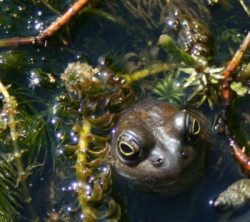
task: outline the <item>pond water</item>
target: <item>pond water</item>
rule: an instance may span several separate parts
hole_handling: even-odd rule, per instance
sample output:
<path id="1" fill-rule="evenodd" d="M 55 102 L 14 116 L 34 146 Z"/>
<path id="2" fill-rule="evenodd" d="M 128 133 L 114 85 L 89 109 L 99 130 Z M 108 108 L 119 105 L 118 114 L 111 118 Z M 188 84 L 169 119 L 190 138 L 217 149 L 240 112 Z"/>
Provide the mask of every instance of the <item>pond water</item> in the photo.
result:
<path id="1" fill-rule="evenodd" d="M 21 108 L 25 109 L 36 122 L 35 116 L 39 116 L 48 124 L 46 133 L 37 143 L 37 147 L 29 152 L 37 155 L 28 155 L 24 158 L 28 165 L 32 163 L 43 163 L 44 167 L 31 175 L 28 182 L 35 209 L 42 221 L 81 221 L 80 216 L 72 210 L 77 204 L 75 192 L 71 191 L 70 184 L 75 181 L 74 170 L 74 159 L 64 156 L 63 149 L 64 138 L 74 143 L 74 136 L 64 136 L 70 134 L 74 119 L 70 113 L 64 117 L 57 117 L 52 110 L 58 96 L 62 93 L 63 88 L 60 81 L 60 76 L 69 63 L 79 61 L 88 63 L 96 68 L 99 56 L 107 56 L 112 62 L 112 69 L 121 73 L 131 72 L 142 69 L 159 61 L 170 63 L 181 63 L 159 49 L 157 43 L 159 36 L 166 31 L 166 24 L 159 11 L 159 4 L 166 1 L 96 1 L 95 10 L 83 11 L 72 19 L 69 24 L 61 29 L 53 36 L 40 45 L 30 45 L 15 47 L 6 47 L 0 48 L 0 67 L 1 81 L 5 85 L 11 85 L 10 93 L 15 95 Z M 211 205 L 211 201 L 230 184 L 240 178 L 245 177 L 240 168 L 233 158 L 229 146 L 228 139 L 224 136 L 213 135 L 204 173 L 194 186 L 176 195 L 156 194 L 141 192 L 130 187 L 127 181 L 117 175 L 113 175 L 113 195 L 122 207 L 122 221 L 146 222 L 155 221 L 159 222 L 172 221 L 176 222 L 215 221 L 245 222 L 250 221 L 250 211 L 244 208 L 236 211 L 216 211 Z M 212 32 L 213 37 L 211 66 L 222 66 L 231 58 L 250 29 L 250 20 L 243 8 L 238 1 L 223 1 L 223 6 L 219 5 L 207 6 L 207 1 L 195 0 L 189 1 L 179 0 L 175 7 L 184 8 L 205 24 L 204 29 L 209 28 Z M 26 36 L 35 35 L 50 24 L 75 1 L 67 0 L 41 1 L 31 0 L 0 0 L 0 39 L 5 39 L 16 36 Z M 151 90 L 158 77 L 162 79 L 167 72 L 162 72 L 158 76 L 138 81 L 136 87 L 144 87 L 145 95 L 157 97 Z M 216 115 L 221 111 L 221 104 L 216 104 L 213 110 L 206 103 L 199 108 L 207 115 L 212 125 Z M 235 103 L 235 112 L 249 113 L 248 101 L 250 96 L 246 96 Z M 249 120 L 231 125 L 236 128 L 242 128 L 240 138 L 249 141 Z M 61 220 L 48 220 L 48 214 L 52 208 L 59 212 L 63 212 Z M 29 211 L 21 208 L 20 213 L 25 217 L 19 217 L 18 221 L 29 221 Z M 137 14 L 141 4 L 142 10 L 149 7 L 151 14 Z M 43 76 L 56 78 L 56 84 L 49 83 Z M 36 130 L 35 123 L 26 130 Z M 56 127 L 52 124 L 54 120 L 60 122 Z M 177 38 L 178 32 L 169 33 Z M 249 52 L 245 61 L 249 64 Z M 22 146 L 33 144 L 23 142 Z M 250 2 L 246 0 L 246 4 L 250 7 Z M 6 145 L 1 141 L 1 146 Z M 8 153 L 5 148 L 3 153 Z M 40 82 L 36 83 L 37 77 Z"/>

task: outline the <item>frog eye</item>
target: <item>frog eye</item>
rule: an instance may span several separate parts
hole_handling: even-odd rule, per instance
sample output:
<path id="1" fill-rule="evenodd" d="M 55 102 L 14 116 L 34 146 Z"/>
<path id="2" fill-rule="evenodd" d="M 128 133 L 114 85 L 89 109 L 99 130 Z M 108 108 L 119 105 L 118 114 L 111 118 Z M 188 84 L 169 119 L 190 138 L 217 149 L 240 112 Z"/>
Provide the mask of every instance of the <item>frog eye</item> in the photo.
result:
<path id="1" fill-rule="evenodd" d="M 133 162 L 137 160 L 138 160 L 141 154 L 141 146 L 138 140 L 135 136 L 135 135 L 128 133 L 123 133 L 118 137 L 117 144 L 117 150 L 120 157 L 123 161 Z"/>
<path id="2" fill-rule="evenodd" d="M 188 141 L 195 141 L 196 139 L 199 135 L 201 129 L 199 121 L 194 117 L 191 115 L 187 114 L 186 119 L 186 136 Z"/>

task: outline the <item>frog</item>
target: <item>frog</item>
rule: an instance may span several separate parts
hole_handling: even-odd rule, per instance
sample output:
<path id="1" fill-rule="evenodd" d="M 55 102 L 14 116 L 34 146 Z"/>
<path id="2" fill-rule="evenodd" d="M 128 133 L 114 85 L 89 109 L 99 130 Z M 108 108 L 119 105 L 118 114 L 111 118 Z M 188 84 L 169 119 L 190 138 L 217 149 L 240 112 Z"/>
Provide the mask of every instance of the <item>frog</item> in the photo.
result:
<path id="1" fill-rule="evenodd" d="M 112 131 L 111 140 L 110 144 L 111 148 L 110 152 L 111 158 L 110 163 L 113 170 L 112 177 L 116 186 L 125 191 L 118 191 L 123 193 L 132 192 L 129 202 L 134 201 L 134 197 L 138 205 L 142 204 L 146 206 L 145 201 L 150 200 L 153 205 L 158 206 L 159 204 L 171 209 L 171 205 L 179 207 L 177 203 L 188 199 L 187 206 L 182 206 L 182 211 L 190 217 L 189 212 L 192 207 L 188 207 L 195 198 L 196 202 L 200 197 L 203 204 L 206 199 L 212 208 L 222 211 L 230 211 L 245 207 L 250 201 L 249 191 L 250 183 L 250 179 L 241 179 L 237 171 L 233 166 L 230 170 L 225 159 L 219 161 L 221 154 L 219 150 L 213 150 L 212 146 L 215 146 L 213 138 L 214 134 L 212 131 L 213 126 L 209 121 L 207 116 L 200 111 L 195 110 L 188 107 L 179 107 L 171 103 L 151 98 L 144 98 L 122 111 L 117 122 Z M 220 194 L 213 196 L 212 192 L 207 193 L 202 187 L 207 186 L 215 187 L 220 185 L 212 182 L 211 179 L 219 178 L 218 175 L 219 170 L 213 170 L 212 175 L 208 172 L 217 166 L 213 164 L 218 164 L 220 170 L 227 169 L 227 173 L 233 177 L 233 184 L 229 186 L 227 190 L 222 192 L 218 189 Z M 161 212 L 167 212 L 163 208 L 151 207 L 149 203 L 150 211 L 157 215 Z M 129 203 L 126 207 L 131 214 L 139 214 Z M 179 221 L 178 213 L 174 215 L 169 209 L 169 215 Z M 162 216 L 158 216 L 158 220 L 162 221 Z M 214 181 L 223 181 L 223 178 Z M 154 195 L 149 197 L 146 193 Z M 115 180 L 119 180 L 118 184 Z M 169 204 L 165 203 L 166 200 Z"/>
<path id="2" fill-rule="evenodd" d="M 205 168 L 206 159 L 209 143 L 209 137 L 210 133 L 207 126 L 208 122 L 204 115 L 200 112 L 186 108 L 180 108 L 170 103 L 150 98 L 146 98 L 136 103 L 132 106 L 122 112 L 116 125 L 112 132 L 111 147 L 111 165 L 115 172 L 129 180 L 132 185 L 141 190 L 151 192 L 161 192 L 174 194 L 179 192 L 192 185 L 202 174 Z"/>
<path id="3" fill-rule="evenodd" d="M 110 155 L 110 164 L 114 172 L 126 179 L 132 186 L 144 191 L 156 193 L 178 194 L 186 190 L 197 182 L 200 177 L 204 173 L 209 142 L 209 124 L 207 124 L 206 118 L 199 112 L 186 108 L 179 108 L 172 104 L 148 98 L 141 100 L 140 96 L 132 99 L 135 103 L 131 105 L 130 97 L 134 95 L 134 88 L 131 89 L 132 85 L 127 75 L 117 75 L 108 68 L 110 67 L 101 61 L 99 67 L 87 81 L 86 86 L 82 79 L 87 78 L 86 72 L 81 78 L 80 84 L 76 88 L 81 92 L 75 93 L 85 101 L 85 118 L 94 126 L 95 132 L 98 136 L 106 135 L 105 139 L 109 137 L 111 131 L 111 137 L 110 144 L 111 148 Z M 211 52 L 204 47 L 210 45 L 210 33 L 200 30 L 203 26 L 196 22 L 192 23 L 193 19 L 189 19 L 177 7 L 173 14 L 169 13 L 165 16 L 167 24 L 171 28 L 171 24 L 180 24 L 173 28 L 179 36 L 177 39 L 184 50 L 195 57 L 207 57 Z M 103 90 L 102 93 L 106 93 L 109 95 L 96 94 L 93 89 L 96 86 Z M 110 132 L 110 127 L 115 122 L 117 123 Z M 192 24 L 195 25 L 195 33 L 190 32 L 194 30 Z M 113 184 L 114 174 L 111 174 Z M 89 91 L 93 90 L 93 96 Z M 105 149 L 109 145 L 104 145 Z M 184 16 L 176 16 L 180 14 Z"/>

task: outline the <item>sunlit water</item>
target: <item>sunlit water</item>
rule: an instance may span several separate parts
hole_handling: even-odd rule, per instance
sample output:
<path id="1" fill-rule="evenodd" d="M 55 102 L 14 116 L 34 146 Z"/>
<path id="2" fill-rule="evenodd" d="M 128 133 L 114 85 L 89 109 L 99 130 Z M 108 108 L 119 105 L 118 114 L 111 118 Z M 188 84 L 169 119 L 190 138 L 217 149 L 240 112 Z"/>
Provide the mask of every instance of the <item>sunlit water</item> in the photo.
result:
<path id="1" fill-rule="evenodd" d="M 48 91 L 39 86 L 33 74 L 39 70 L 59 76 L 67 66 L 68 62 L 86 61 L 95 66 L 100 55 L 108 55 L 117 66 L 122 65 L 122 55 L 131 52 L 137 53 L 147 46 L 150 41 L 155 44 L 164 25 L 152 31 L 147 28 L 143 29 L 143 22 L 134 18 L 126 12 L 124 16 L 134 22 L 132 25 L 141 27 L 132 31 L 96 15 L 82 13 L 80 17 L 76 17 L 69 25 L 46 42 L 46 46 L 24 46 L 13 49 L 9 48 L 1 49 L 1 54 L 8 53 L 19 56 L 17 61 L 1 59 L 0 63 L 1 79 L 4 83 L 25 88 L 29 87 L 30 93 L 45 97 L 49 104 L 53 104 L 58 91 L 54 89 Z M 169 221 L 174 222 L 190 222 L 201 221 L 205 222 L 218 221 L 244 222 L 250 221 L 250 212 L 244 209 L 233 212 L 225 212 L 215 211 L 211 205 L 211 201 L 232 182 L 244 176 L 230 154 L 227 138 L 220 136 L 215 136 L 209 151 L 205 172 L 194 186 L 177 195 L 169 196 L 162 194 L 154 194 L 144 193 L 133 189 L 121 178 L 115 176 L 113 184 L 114 195 L 121 204 L 123 211 L 123 221 L 146 222 L 154 221 L 161 222 Z M 34 35 L 51 23 L 57 16 L 42 4 L 34 5 L 33 1 L 1 0 L 0 5 L 0 38 Z M 230 28 L 241 36 L 245 35 L 250 28 L 249 18 L 237 3 L 237 7 L 224 10 L 220 7 L 211 7 L 213 17 L 211 21 L 215 42 L 220 41 L 221 45 L 216 45 L 215 56 L 215 64 L 229 59 L 233 56 L 229 53 L 227 44 L 221 40 L 221 33 Z M 59 186 L 56 191 L 62 200 L 56 205 L 58 209 L 63 205 L 65 211 L 70 211 L 75 206 L 70 204 L 75 197 L 70 184 L 75 180 L 71 178 L 72 169 L 65 169 L 66 177 L 63 182 L 55 183 Z M 34 187 L 33 193 L 37 208 L 42 202 L 39 213 L 44 216 L 49 209 L 43 205 L 49 200 L 42 200 L 43 195 L 49 193 L 45 188 L 52 189 L 46 182 L 51 180 L 51 173 L 43 173 L 42 177 L 31 183 Z M 56 152 L 49 151 L 46 169 L 52 170 L 52 155 L 59 155 L 63 153 L 60 146 Z M 69 7 L 70 1 L 60 0 L 56 7 L 63 11 Z M 241 41 L 231 41 L 231 48 L 234 52 Z M 60 141 L 61 131 L 56 131 L 55 142 Z M 216 112 L 206 111 L 211 114 L 210 118 L 212 122 Z M 41 110 L 45 109 L 42 104 L 37 103 L 36 107 Z M 47 119 L 53 123 L 57 120 L 52 116 Z M 234 24 L 227 20 L 229 16 L 233 17 Z M 70 162 L 63 167 L 70 167 Z M 144 31 L 140 35 L 140 29 Z"/>

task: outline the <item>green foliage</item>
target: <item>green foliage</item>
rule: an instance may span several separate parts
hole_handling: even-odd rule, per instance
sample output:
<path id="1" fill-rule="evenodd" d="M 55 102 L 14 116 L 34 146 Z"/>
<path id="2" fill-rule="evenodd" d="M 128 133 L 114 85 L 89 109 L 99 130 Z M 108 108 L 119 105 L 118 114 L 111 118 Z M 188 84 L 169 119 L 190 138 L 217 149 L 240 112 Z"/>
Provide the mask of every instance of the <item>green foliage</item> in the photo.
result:
<path id="1" fill-rule="evenodd" d="M 249 90 L 247 87 L 243 86 L 244 85 L 240 82 L 232 82 L 230 86 L 230 87 L 233 91 L 237 93 L 237 95 L 241 96 L 245 96 L 248 92 Z"/>
<path id="2" fill-rule="evenodd" d="M 199 65 L 199 64 L 193 57 L 183 50 L 179 48 L 176 42 L 169 36 L 165 34 L 160 36 L 158 43 L 162 49 L 163 48 L 166 51 L 173 55 L 181 61 L 182 61 L 187 65 L 191 67 L 195 67 Z"/>
<path id="3" fill-rule="evenodd" d="M 17 170 L 16 169 L 13 165 L 12 161 L 8 161 L 7 159 L 2 158 L 0 161 L 0 221 L 3 222 L 9 222 L 16 221 L 15 218 L 18 214 L 17 209 L 20 208 L 20 193 L 17 187 L 16 186 Z"/>
<path id="4" fill-rule="evenodd" d="M 180 75 L 169 74 L 163 81 L 159 82 L 153 90 L 154 93 L 158 95 L 160 100 L 164 100 L 171 103 L 179 105 L 183 103 L 184 91 L 185 90 L 180 83 L 179 81 L 178 83 L 178 76 Z"/>
<path id="5" fill-rule="evenodd" d="M 220 98 L 220 92 L 219 85 L 220 81 L 223 77 L 222 71 L 225 69 L 220 67 L 218 68 L 207 67 L 199 73 L 196 69 L 190 68 L 181 68 L 180 70 L 190 75 L 189 77 L 185 79 L 184 87 L 186 88 L 188 87 L 192 89 L 192 92 L 188 99 L 188 100 L 192 102 L 198 107 L 202 105 L 202 104 L 206 102 L 208 103 L 210 107 L 212 107 L 216 104 L 217 104 Z"/>
<path id="6" fill-rule="evenodd" d="M 20 214 L 20 206 L 27 208 L 27 214 L 33 218 L 36 217 L 34 212 L 28 185 L 27 184 L 31 174 L 37 175 L 34 173 L 43 166 L 47 157 L 47 153 L 51 145 L 51 132 L 47 121 L 48 111 L 36 111 L 36 104 L 42 102 L 43 106 L 45 103 L 42 99 L 27 93 L 29 90 L 24 90 L 16 89 L 12 91 L 13 87 L 5 87 L 0 81 L 0 90 L 2 94 L 2 102 L 0 124 L 0 144 L 1 148 L 0 153 L 0 157 L 4 155 L 9 157 L 0 159 L 0 221 L 15 221 L 16 215 Z M 12 95 L 16 93 L 18 94 L 19 101 Z M 22 202 L 18 200 L 24 200 Z"/>
<path id="7" fill-rule="evenodd" d="M 48 126 L 48 124 L 43 115 L 43 114 L 46 115 L 46 113 L 38 113 L 35 115 L 30 115 L 26 113 L 21 115 L 22 119 L 22 130 L 26 132 L 22 142 L 27 152 L 25 156 L 26 156 L 28 160 L 28 164 L 31 164 L 36 162 L 40 162 L 45 163 L 47 155 L 47 154 L 53 143 L 52 141 L 53 133 L 52 129 Z"/>
<path id="8" fill-rule="evenodd" d="M 28 182 L 28 176 L 36 170 L 33 169 L 48 161 L 48 152 L 52 153 L 52 158 L 56 158 L 52 141 L 55 141 L 54 135 L 48 123 L 48 115 L 51 109 L 58 119 L 50 103 L 44 101 L 44 96 L 54 101 L 55 89 L 66 90 L 57 83 L 52 85 L 47 83 L 55 80 L 51 73 L 51 69 L 47 69 L 47 65 L 52 66 L 52 72 L 57 73 L 56 69 L 57 65 L 61 69 L 76 56 L 81 61 L 93 61 L 100 55 L 104 53 L 117 61 L 117 57 L 122 57 L 124 51 L 129 50 L 128 55 L 143 44 L 140 43 L 145 41 L 155 43 L 145 29 L 142 35 L 137 27 L 141 28 L 141 22 L 138 26 L 130 20 L 119 18 L 123 13 L 109 14 L 101 9 L 88 9 L 82 11 L 84 15 L 81 20 L 78 19 L 81 29 L 74 22 L 70 24 L 68 36 L 72 40 L 68 41 L 67 36 L 61 36 L 63 44 L 59 44 L 61 48 L 51 47 L 53 39 L 48 41 L 47 47 L 29 47 L 35 49 L 35 53 L 29 58 L 24 54 L 26 47 L 19 50 L 3 52 L 0 55 L 0 70 L 3 80 L 7 79 L 12 86 L 10 90 L 10 95 L 15 97 L 18 104 L 13 123 L 19 138 L 12 143 L 10 131 L 2 115 L 0 121 L 0 156 L 10 152 L 9 159 L 5 158 L 0 159 L 0 222 L 14 222 L 20 208 L 19 201 L 20 196 L 25 199 L 25 193 L 19 194 L 17 185 Z M 66 88 L 70 92 L 68 98 L 64 92 L 58 96 L 63 100 L 58 109 L 63 112 L 60 125 L 55 125 L 60 133 L 66 136 L 59 142 L 70 140 L 66 134 L 74 123 L 82 120 L 83 110 L 87 110 L 89 121 L 97 126 L 104 126 L 104 132 L 116 119 L 110 111 L 117 110 L 116 106 L 123 108 L 128 104 L 130 91 L 127 87 L 115 94 L 113 84 L 103 89 L 102 82 L 95 78 L 99 75 L 100 70 L 94 70 L 86 64 L 76 64 L 77 68 L 68 73 L 61 76 L 66 80 Z M 178 49 L 176 44 L 172 40 L 163 48 L 191 68 L 184 71 L 189 74 L 189 78 L 180 82 L 177 74 L 170 74 L 154 88 L 153 92 L 158 95 L 159 99 L 180 105 L 184 101 L 185 89 L 192 90 L 189 100 L 198 106 L 206 102 L 211 106 L 215 104 L 220 96 L 218 88 L 222 70 L 210 68 L 205 69 L 205 64 L 202 71 L 198 72 L 196 68 L 200 66 L 191 56 Z M 8 38 L 8 33 L 23 36 L 38 33 L 53 20 L 55 14 L 60 14 L 67 8 L 69 1 L 55 0 L 27 0 L 21 1 L 13 0 L 0 5 L 1 12 L 0 21 L 3 27 L 1 31 L 4 37 Z M 129 83 L 173 68 L 183 66 L 180 62 L 172 66 L 161 62 L 155 63 L 160 58 L 157 54 L 152 60 L 146 46 L 146 56 L 140 57 L 140 53 L 127 62 L 141 63 L 140 70 L 134 73 L 127 79 Z M 161 10 L 156 10 L 164 1 L 137 1 L 119 1 L 125 6 L 120 9 L 125 12 L 124 7 L 136 17 L 145 21 L 145 25 L 151 28 L 159 27 L 160 21 L 154 21 L 150 9 L 159 17 Z M 105 33 L 107 22 L 103 23 L 97 20 L 97 15 L 117 25 L 121 25 L 123 29 L 122 35 L 114 41 L 109 32 Z M 79 167 L 78 172 L 81 178 L 87 168 L 81 158 L 86 152 L 74 152 L 73 145 L 67 149 L 81 160 L 76 163 Z M 20 91 L 14 94 L 13 89 L 21 78 L 21 82 L 28 79 L 29 85 L 34 91 L 26 90 L 27 95 Z M 242 95 L 246 92 L 240 84 L 230 86 Z M 234 42 L 241 42 L 238 32 L 229 33 Z M 12 164 L 17 159 L 23 163 L 23 169 L 19 170 Z M 31 97 L 38 87 L 41 93 L 47 92 L 45 95 Z M 92 23 L 90 16 L 86 16 L 86 10 L 94 14 Z M 107 113 L 102 104 L 107 104 L 111 107 Z M 114 96 L 100 97 L 105 93 L 114 93 Z M 38 30 L 34 28 L 37 23 L 42 26 Z M 13 144 L 17 147 L 19 152 L 13 151 Z M 72 52 L 72 57 L 67 58 L 68 51 Z M 91 5 L 95 2 L 101 2 L 100 0 L 91 1 Z M 99 189 L 100 180 L 95 187 Z M 78 72 L 78 68 L 86 70 Z M 61 163 L 65 168 L 65 160 Z M 166 36 L 160 40 L 167 40 Z M 160 33 L 156 30 L 151 33 Z M 176 2 L 178 9 L 180 3 Z M 161 16 L 164 21 L 165 25 L 165 17 Z M 58 192 L 58 197 L 63 193 Z M 108 6 L 120 3 L 112 3 Z M 40 10 L 34 10 L 34 6 Z M 187 19 L 187 16 L 179 16 Z M 75 131 L 76 135 L 81 131 Z M 55 204 L 61 205 L 61 201 Z M 46 201 L 42 200 L 41 205 Z M 85 24 L 81 22 L 87 20 Z M 140 36 L 144 37 L 136 39 Z"/>
<path id="9" fill-rule="evenodd" d="M 48 118 L 50 110 L 41 111 L 37 111 L 36 103 L 39 103 L 39 106 L 43 105 L 46 109 L 48 105 L 41 97 L 31 93 L 28 89 L 14 88 L 10 86 L 10 92 L 16 99 L 18 103 L 18 111 L 15 117 L 17 122 L 17 130 L 19 134 L 18 142 L 25 159 L 28 165 L 40 162 L 44 163 L 46 158 L 49 151 L 53 146 L 53 142 L 54 133 L 48 122 Z M 8 152 L 12 149 L 12 144 L 9 132 L 4 124 L 1 118 L 0 122 L 0 126 L 2 126 L 0 133 L 0 144 L 2 147 L 2 151 L 5 150 Z"/>
<path id="10" fill-rule="evenodd" d="M 0 58 L 1 64 L 0 62 L 0 67 L 1 77 L 4 73 L 5 76 L 11 75 L 11 74 L 24 71 L 26 67 L 25 66 L 25 59 L 23 55 L 19 52 L 14 50 L 10 51 L 0 52 Z M 0 44 L 1 46 L 1 42 Z"/>

